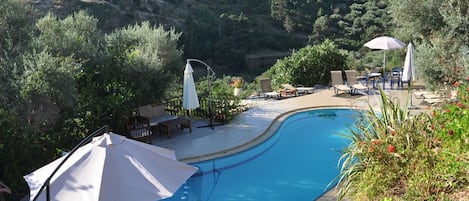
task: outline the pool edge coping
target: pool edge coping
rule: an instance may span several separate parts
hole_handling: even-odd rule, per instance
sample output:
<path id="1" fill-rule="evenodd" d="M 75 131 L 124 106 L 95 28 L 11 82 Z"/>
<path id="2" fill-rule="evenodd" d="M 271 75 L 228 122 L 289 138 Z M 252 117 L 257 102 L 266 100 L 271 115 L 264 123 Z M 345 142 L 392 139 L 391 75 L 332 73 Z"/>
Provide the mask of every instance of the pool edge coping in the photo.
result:
<path id="1" fill-rule="evenodd" d="M 277 131 L 281 124 L 287 117 L 300 112 L 308 110 L 325 109 L 335 109 L 333 108 L 342 109 L 358 109 L 360 108 L 348 105 L 330 105 L 328 106 L 313 106 L 298 108 L 291 110 L 286 111 L 276 116 L 265 130 L 254 138 L 244 143 L 219 151 L 202 155 L 193 156 L 180 159 L 178 159 L 182 162 L 187 163 L 193 163 L 211 160 L 215 159 L 241 152 L 256 146 L 263 142 L 269 138 Z"/>

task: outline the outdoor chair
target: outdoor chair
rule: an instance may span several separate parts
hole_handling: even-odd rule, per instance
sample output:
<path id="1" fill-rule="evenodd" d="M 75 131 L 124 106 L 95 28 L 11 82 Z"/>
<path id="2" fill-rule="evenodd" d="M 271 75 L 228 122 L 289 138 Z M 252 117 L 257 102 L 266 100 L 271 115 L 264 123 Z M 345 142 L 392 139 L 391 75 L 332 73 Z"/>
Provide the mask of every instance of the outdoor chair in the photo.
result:
<path id="1" fill-rule="evenodd" d="M 398 88 L 402 88 L 402 68 L 400 67 L 396 67 L 391 70 L 391 74 L 389 79 L 390 81 L 390 86 L 392 89 L 395 83 L 397 87 Z"/>
<path id="2" fill-rule="evenodd" d="M 129 138 L 139 141 L 144 142 L 151 144 L 152 142 L 152 133 L 149 121 L 149 119 L 145 117 L 139 116 L 129 118 L 126 122 L 126 127 L 128 132 Z"/>
<path id="3" fill-rule="evenodd" d="M 266 98 L 274 98 L 279 99 L 281 98 L 281 94 L 280 93 L 273 90 L 271 84 L 271 80 L 268 78 L 264 78 L 260 79 L 260 80 L 262 95 Z"/>
<path id="4" fill-rule="evenodd" d="M 366 86 L 359 82 L 357 78 L 357 74 L 355 70 L 345 70 L 345 72 L 347 80 L 348 85 L 352 88 L 352 94 L 356 94 L 357 91 L 364 91 L 368 94 L 370 90 L 369 87 Z"/>
<path id="5" fill-rule="evenodd" d="M 341 92 L 352 93 L 352 88 L 351 88 L 345 84 L 345 83 L 342 76 L 342 71 L 331 71 L 331 85 L 334 89 L 335 94 L 338 95 L 340 91 Z"/>

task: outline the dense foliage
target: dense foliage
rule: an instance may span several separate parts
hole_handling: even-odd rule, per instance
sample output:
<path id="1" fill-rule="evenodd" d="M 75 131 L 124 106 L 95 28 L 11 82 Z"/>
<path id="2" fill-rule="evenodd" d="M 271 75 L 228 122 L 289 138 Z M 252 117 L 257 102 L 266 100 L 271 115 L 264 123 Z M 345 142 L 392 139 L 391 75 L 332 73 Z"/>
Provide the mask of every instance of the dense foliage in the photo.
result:
<path id="1" fill-rule="evenodd" d="M 103 34 L 97 26 L 99 20 L 83 11 L 62 18 L 50 13 L 34 22 L 30 17 L 35 13 L 31 8 L 24 5 L 15 0 L 2 1 L 0 8 L 1 31 L 4 35 L 0 41 L 1 47 L 0 65 L 1 73 L 0 99 L 1 103 L 0 114 L 2 129 L 0 137 L 0 178 L 12 188 L 13 194 L 10 198 L 16 201 L 28 191 L 22 176 L 57 157 L 64 150 L 69 150 L 89 133 L 106 124 L 119 133 L 124 134 L 124 122 L 133 108 L 145 104 L 161 101 L 171 85 L 177 82 L 182 75 L 182 52 L 178 43 L 181 35 L 173 29 L 167 30 L 162 26 L 152 26 L 147 22 L 118 29 L 108 34 Z"/>
<path id="2" fill-rule="evenodd" d="M 277 86 L 281 84 L 288 83 L 295 85 L 313 86 L 317 84 L 330 84 L 330 70 L 338 70 L 347 69 L 346 62 L 347 58 L 345 54 L 339 49 L 336 46 L 332 41 L 327 40 L 320 44 L 312 46 L 307 46 L 300 49 L 291 55 L 280 60 L 270 69 L 273 85 Z"/>
<path id="3" fill-rule="evenodd" d="M 408 116 L 407 105 L 402 106 L 383 95 L 380 111 L 374 111 L 372 107 L 366 112 L 362 119 L 350 129 L 350 135 L 344 135 L 353 141 L 344 152 L 342 157 L 341 186 L 340 191 L 342 198 L 347 197 L 356 200 L 380 200 L 384 199 L 393 200 L 439 200 L 451 198 L 454 193 L 469 186 L 469 128 L 467 123 L 469 119 L 469 89 L 467 84 L 456 83 L 457 97 L 440 109 L 434 110 L 431 116 L 424 113 L 414 116 Z"/>
<path id="4" fill-rule="evenodd" d="M 350 1 L 328 0 L 247 0 L 241 1 L 221 0 L 217 1 L 201 0 L 195 2 L 191 0 L 175 1 L 61 1 L 59 6 L 49 7 L 64 16 L 82 9 L 86 9 L 101 20 L 98 23 L 99 27 L 108 32 L 118 28 L 148 20 L 155 24 L 161 23 L 167 26 L 174 26 L 176 30 L 182 33 L 181 42 L 184 46 L 184 55 L 189 58 L 198 58 L 209 62 L 217 72 L 229 74 L 237 74 L 244 73 L 251 78 L 256 76 L 251 70 L 258 68 L 260 73 L 271 66 L 271 62 L 261 62 L 267 59 L 286 54 L 292 49 L 298 49 L 307 44 L 319 44 L 327 39 L 334 41 L 339 48 L 352 51 L 361 50 L 354 59 L 359 60 L 370 51 L 362 47 L 365 42 L 379 35 L 391 35 L 394 22 L 390 18 L 388 0 L 376 0 L 370 1 L 356 0 Z M 254 62 L 247 58 L 255 57 Z M 360 65 L 374 65 L 360 63 Z M 378 62 L 382 60 L 377 57 Z"/>
<path id="5" fill-rule="evenodd" d="M 396 1 L 390 1 L 391 12 L 394 20 L 397 25 L 396 33 L 404 40 L 414 42 L 416 49 L 416 63 L 418 74 L 431 86 L 435 88 L 443 88 L 461 79 L 469 73 L 467 62 L 467 54 L 469 42 L 469 27 L 467 22 L 469 21 L 469 6 L 467 1 L 463 0 L 453 0 L 449 1 L 443 0 L 432 0 L 423 2 L 414 0 L 398 0 Z"/>

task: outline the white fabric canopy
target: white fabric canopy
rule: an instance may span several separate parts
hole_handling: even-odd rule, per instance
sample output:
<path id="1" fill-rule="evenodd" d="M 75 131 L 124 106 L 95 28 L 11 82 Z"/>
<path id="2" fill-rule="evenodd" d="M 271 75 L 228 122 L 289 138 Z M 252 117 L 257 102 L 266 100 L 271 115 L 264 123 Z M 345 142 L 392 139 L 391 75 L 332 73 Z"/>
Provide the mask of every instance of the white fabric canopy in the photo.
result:
<path id="1" fill-rule="evenodd" d="M 50 181 L 50 190 L 51 200 L 64 201 L 127 201 L 131 200 L 148 201 L 153 201 L 171 197 L 185 181 L 195 173 L 198 169 L 184 163 L 177 161 L 174 151 L 132 140 L 113 133 L 107 133 L 94 138 L 92 142 L 77 149 L 55 174 Z M 42 185 L 66 156 L 64 156 L 23 177 L 30 187 L 30 201 L 38 194 Z M 46 200 L 46 191 L 44 188 L 37 200 L 41 201 Z"/>
<path id="2" fill-rule="evenodd" d="M 372 49 L 388 50 L 395 49 L 399 49 L 404 47 L 405 45 L 405 43 L 404 43 L 398 39 L 386 36 L 382 36 L 373 39 L 370 41 L 364 44 L 364 46 L 369 48 Z M 386 65 L 386 51 L 384 51 L 383 68 L 383 72 Z"/>
<path id="3" fill-rule="evenodd" d="M 386 36 L 383 36 L 372 39 L 371 41 L 370 41 L 364 44 L 364 46 L 369 48 L 371 49 L 375 49 L 386 50 L 403 48 L 405 45 L 405 43 L 404 43 L 398 39 Z"/>
<path id="4" fill-rule="evenodd" d="M 193 74 L 193 70 L 188 61 L 187 63 L 184 72 L 184 76 L 183 97 L 183 108 L 190 110 L 195 109 L 199 107 L 199 100 L 197 94 L 193 77 L 192 72 Z"/>
<path id="5" fill-rule="evenodd" d="M 402 77 L 402 81 L 410 81 L 415 79 L 415 69 L 414 62 L 413 47 L 412 43 L 409 43 L 407 47 L 407 51 L 405 59 Z"/>

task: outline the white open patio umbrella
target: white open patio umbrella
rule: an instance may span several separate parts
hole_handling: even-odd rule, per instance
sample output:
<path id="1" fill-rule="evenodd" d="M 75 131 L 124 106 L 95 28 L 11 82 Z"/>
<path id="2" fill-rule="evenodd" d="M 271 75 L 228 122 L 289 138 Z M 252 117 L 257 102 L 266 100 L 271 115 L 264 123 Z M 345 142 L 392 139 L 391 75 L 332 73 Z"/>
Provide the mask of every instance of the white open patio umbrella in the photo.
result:
<path id="1" fill-rule="evenodd" d="M 183 97 L 183 108 L 190 110 L 195 109 L 199 107 L 199 100 L 197 94 L 193 77 L 192 72 L 193 74 L 193 70 L 188 61 L 187 63 L 184 72 L 184 76 Z"/>
<path id="2" fill-rule="evenodd" d="M 403 48 L 405 45 L 405 43 L 404 43 L 398 39 L 386 36 L 383 36 L 372 39 L 371 41 L 370 41 L 364 44 L 364 46 L 369 48 L 372 49 L 386 50 L 397 49 Z M 383 70 L 386 65 L 386 51 L 384 51 Z"/>
<path id="3" fill-rule="evenodd" d="M 184 163 L 177 161 L 174 151 L 132 140 L 113 133 L 107 133 L 95 138 L 91 142 L 77 149 L 63 164 L 50 180 L 50 200 L 65 201 L 126 201 L 130 200 L 153 201 L 170 197 L 183 183 L 195 173 L 198 169 Z M 30 188 L 30 200 L 32 200 L 39 194 L 37 200 L 46 200 L 46 190 L 39 192 L 42 185 L 67 155 L 66 155 L 29 174 L 24 177 Z"/>
<path id="4" fill-rule="evenodd" d="M 364 44 L 364 46 L 373 49 L 385 50 L 384 52 L 383 63 L 383 78 L 385 78 L 384 71 L 385 73 L 386 61 L 386 50 L 396 49 L 399 49 L 404 47 L 406 43 L 404 43 L 398 39 L 386 36 L 382 36 L 373 39 L 370 41 Z M 383 90 L 385 87 L 385 80 L 383 80 Z"/>

